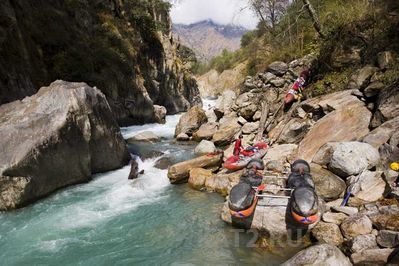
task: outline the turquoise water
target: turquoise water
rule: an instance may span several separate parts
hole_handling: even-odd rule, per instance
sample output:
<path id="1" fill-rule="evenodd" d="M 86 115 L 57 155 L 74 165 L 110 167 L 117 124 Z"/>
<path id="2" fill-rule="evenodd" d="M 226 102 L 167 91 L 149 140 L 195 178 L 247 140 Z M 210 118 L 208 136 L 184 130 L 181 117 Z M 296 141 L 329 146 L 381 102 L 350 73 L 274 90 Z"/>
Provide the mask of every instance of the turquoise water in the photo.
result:
<path id="1" fill-rule="evenodd" d="M 153 168 L 156 158 L 140 162 L 140 168 L 145 170 L 145 174 L 135 181 L 127 180 L 129 167 L 96 176 L 92 182 L 68 188 L 55 193 L 51 196 L 25 208 L 12 212 L 0 214 L 0 265 L 245 265 L 249 264 L 254 265 L 276 264 L 283 261 L 284 257 L 273 255 L 261 249 L 247 247 L 254 235 L 241 233 L 239 239 L 232 228 L 221 221 L 220 212 L 224 200 L 220 195 L 190 190 L 187 185 L 173 186 L 168 183 L 167 171 Z M 166 155 L 182 159 L 191 156 L 191 149 L 173 143 L 170 139 L 173 135 L 174 126 L 179 116 L 168 117 L 168 122 L 165 126 L 153 125 L 126 128 L 122 130 L 125 136 L 150 129 L 165 138 L 157 148 L 167 153 Z"/>

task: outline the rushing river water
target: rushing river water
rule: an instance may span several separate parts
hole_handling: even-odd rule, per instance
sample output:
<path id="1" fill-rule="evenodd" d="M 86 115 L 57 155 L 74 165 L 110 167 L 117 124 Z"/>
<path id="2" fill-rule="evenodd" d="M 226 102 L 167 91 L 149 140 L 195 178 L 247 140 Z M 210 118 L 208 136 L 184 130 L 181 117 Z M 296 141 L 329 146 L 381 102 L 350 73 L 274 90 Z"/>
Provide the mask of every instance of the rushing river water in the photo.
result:
<path id="1" fill-rule="evenodd" d="M 281 263 L 285 258 L 257 248 L 249 247 L 252 242 L 253 234 L 238 233 L 220 220 L 220 211 L 224 200 L 220 195 L 190 190 L 187 185 L 174 186 L 169 184 L 166 170 L 155 169 L 154 164 L 158 157 L 139 162 L 140 169 L 145 169 L 145 174 L 133 181 L 126 180 L 130 170 L 128 166 L 119 170 L 97 175 L 92 182 L 68 188 L 57 192 L 47 198 L 25 208 L 10 213 L 0 213 L 0 265 L 248 265 L 269 265 Z M 141 131 L 150 130 L 162 137 L 162 142 L 149 147 L 163 152 L 176 161 L 192 157 L 192 146 L 178 144 L 173 141 L 174 129 L 180 115 L 168 116 L 166 125 L 148 125 L 123 128 L 122 132 L 125 137 L 133 136 Z"/>

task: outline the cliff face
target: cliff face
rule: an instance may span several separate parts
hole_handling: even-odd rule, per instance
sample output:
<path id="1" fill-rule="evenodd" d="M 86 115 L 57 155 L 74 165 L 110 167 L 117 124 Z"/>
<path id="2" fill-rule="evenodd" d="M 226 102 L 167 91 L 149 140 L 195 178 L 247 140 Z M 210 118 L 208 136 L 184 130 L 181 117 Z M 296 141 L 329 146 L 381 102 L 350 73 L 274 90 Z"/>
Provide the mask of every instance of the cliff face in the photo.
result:
<path id="1" fill-rule="evenodd" d="M 0 2 L 0 105 L 33 94 L 42 86 L 47 85 L 55 79 L 61 79 L 69 81 L 83 81 L 92 86 L 96 86 L 105 94 L 120 125 L 150 122 L 154 121 L 154 104 L 165 106 L 170 114 L 186 110 L 193 105 L 201 103 L 196 83 L 183 67 L 176 53 L 176 47 L 171 32 L 171 23 L 168 13 L 168 5 L 159 0 L 98 0 L 94 1 L 80 0 L 57 0 L 49 2 L 42 0 L 33 1 L 13 0 L 6 0 Z"/>

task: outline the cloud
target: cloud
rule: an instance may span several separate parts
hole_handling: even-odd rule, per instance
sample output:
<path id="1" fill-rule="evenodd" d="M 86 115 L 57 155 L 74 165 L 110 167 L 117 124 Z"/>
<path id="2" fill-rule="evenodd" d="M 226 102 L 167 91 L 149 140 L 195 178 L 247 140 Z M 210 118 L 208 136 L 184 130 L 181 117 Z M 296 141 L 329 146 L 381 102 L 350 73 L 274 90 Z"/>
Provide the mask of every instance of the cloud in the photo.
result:
<path id="1" fill-rule="evenodd" d="M 219 24 L 231 24 L 240 25 L 253 30 L 256 27 L 258 20 L 247 6 L 247 0 L 180 0 L 174 2 L 171 12 L 172 19 L 174 23 L 189 24 L 208 19 L 210 19 Z"/>

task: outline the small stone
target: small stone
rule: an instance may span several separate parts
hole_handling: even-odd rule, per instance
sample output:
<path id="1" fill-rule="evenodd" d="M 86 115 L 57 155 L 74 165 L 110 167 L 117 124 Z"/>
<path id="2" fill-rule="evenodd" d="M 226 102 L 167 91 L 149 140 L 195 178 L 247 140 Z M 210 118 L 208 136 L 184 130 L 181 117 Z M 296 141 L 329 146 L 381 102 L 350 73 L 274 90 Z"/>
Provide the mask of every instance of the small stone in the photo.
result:
<path id="1" fill-rule="evenodd" d="M 327 223 L 331 223 L 339 225 L 346 219 L 348 218 L 348 215 L 347 215 L 343 213 L 338 213 L 326 212 L 328 213 L 324 213 L 322 217 L 322 220 Z"/>
<path id="2" fill-rule="evenodd" d="M 238 123 L 241 125 L 245 125 L 247 122 L 247 120 L 241 116 L 238 118 Z"/>
<path id="3" fill-rule="evenodd" d="M 261 119 L 261 111 L 257 111 L 252 118 L 254 120 L 252 121 L 257 121 Z"/>
<path id="4" fill-rule="evenodd" d="M 254 133 L 257 129 L 258 131 L 259 126 L 259 122 L 253 122 L 251 123 L 246 123 L 242 128 L 242 133 L 245 134 L 249 134 Z"/>
<path id="5" fill-rule="evenodd" d="M 180 133 L 176 138 L 177 141 L 189 141 L 190 139 L 190 138 L 187 134 L 183 133 Z"/>
<path id="6" fill-rule="evenodd" d="M 358 208 L 353 207 L 341 206 L 334 206 L 330 208 L 333 210 L 333 211 L 343 213 L 350 216 L 355 215 L 359 212 Z"/>

